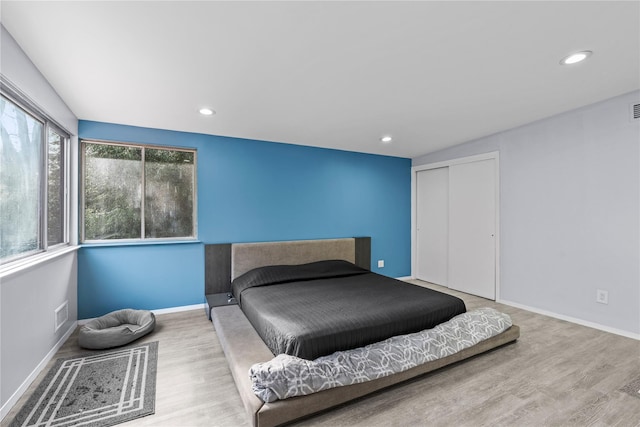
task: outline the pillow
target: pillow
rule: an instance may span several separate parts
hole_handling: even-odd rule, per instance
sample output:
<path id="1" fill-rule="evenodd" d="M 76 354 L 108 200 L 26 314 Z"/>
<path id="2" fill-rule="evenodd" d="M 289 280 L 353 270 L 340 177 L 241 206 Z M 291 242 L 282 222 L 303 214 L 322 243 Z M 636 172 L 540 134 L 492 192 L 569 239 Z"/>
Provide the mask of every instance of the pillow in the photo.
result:
<path id="1" fill-rule="evenodd" d="M 325 260 L 306 264 L 294 265 L 283 265 L 260 267 L 249 271 L 238 277 L 232 282 L 233 292 L 234 296 L 241 302 L 241 294 L 244 290 L 252 287 L 265 286 L 290 282 L 341 277 L 368 273 L 370 271 L 343 260 Z"/>

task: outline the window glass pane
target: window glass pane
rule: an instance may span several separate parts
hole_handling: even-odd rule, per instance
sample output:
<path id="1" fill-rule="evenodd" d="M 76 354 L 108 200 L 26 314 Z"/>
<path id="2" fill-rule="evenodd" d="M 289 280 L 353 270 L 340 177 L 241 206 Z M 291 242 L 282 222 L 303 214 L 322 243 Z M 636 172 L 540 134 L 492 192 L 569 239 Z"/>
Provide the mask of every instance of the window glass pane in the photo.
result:
<path id="1" fill-rule="evenodd" d="M 0 260 L 5 261 L 9 258 L 41 248 L 40 231 L 41 170 L 43 169 L 43 124 L 31 116 L 4 97 L 0 97 L 1 144 L 0 151 Z"/>
<path id="2" fill-rule="evenodd" d="M 85 240 L 122 239 L 141 238 L 142 148 L 101 144 L 85 143 L 85 179 L 84 216 Z"/>
<path id="3" fill-rule="evenodd" d="M 48 133 L 48 191 L 47 195 L 48 215 L 47 222 L 48 228 L 47 233 L 49 246 L 64 242 L 64 211 L 63 160 L 64 138 L 56 132 L 50 129 Z"/>
<path id="4" fill-rule="evenodd" d="M 147 148 L 145 154 L 145 237 L 150 238 L 185 237 L 193 236 L 193 204 L 195 153 L 176 150 L 167 150 Z"/>

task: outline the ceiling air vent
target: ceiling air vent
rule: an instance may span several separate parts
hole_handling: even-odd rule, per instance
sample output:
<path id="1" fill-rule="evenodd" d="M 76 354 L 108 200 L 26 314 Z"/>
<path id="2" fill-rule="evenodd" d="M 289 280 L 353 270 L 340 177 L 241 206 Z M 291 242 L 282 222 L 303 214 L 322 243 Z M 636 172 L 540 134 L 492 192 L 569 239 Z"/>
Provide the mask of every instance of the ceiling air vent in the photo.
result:
<path id="1" fill-rule="evenodd" d="M 637 104 L 632 104 L 630 107 L 630 116 L 631 120 L 635 120 L 640 119 L 640 103 L 635 103 Z"/>

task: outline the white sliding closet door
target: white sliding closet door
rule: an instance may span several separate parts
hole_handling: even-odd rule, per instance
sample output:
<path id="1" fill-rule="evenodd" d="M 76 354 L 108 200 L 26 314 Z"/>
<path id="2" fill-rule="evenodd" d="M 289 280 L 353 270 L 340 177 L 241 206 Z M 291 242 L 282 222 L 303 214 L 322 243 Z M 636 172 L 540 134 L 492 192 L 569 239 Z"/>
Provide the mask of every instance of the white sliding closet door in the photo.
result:
<path id="1" fill-rule="evenodd" d="M 416 210 L 416 278 L 444 286 L 448 286 L 448 205 L 449 201 L 448 180 L 448 168 L 431 169 L 418 172 L 416 176 L 417 205 Z"/>
<path id="2" fill-rule="evenodd" d="M 453 289 L 495 300 L 496 273 L 496 182 L 495 159 L 489 159 L 453 165 L 449 166 L 449 217 L 448 286 Z"/>

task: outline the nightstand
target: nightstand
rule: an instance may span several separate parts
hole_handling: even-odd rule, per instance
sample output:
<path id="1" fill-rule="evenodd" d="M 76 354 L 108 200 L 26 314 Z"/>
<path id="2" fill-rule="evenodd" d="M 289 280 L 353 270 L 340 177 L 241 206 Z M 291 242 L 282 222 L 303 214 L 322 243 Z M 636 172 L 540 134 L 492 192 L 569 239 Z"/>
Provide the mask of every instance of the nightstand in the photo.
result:
<path id="1" fill-rule="evenodd" d="M 230 292 L 226 292 L 222 293 L 210 294 L 205 295 L 205 311 L 208 319 L 211 320 L 210 312 L 212 307 L 230 305 L 237 305 L 237 301 Z"/>

